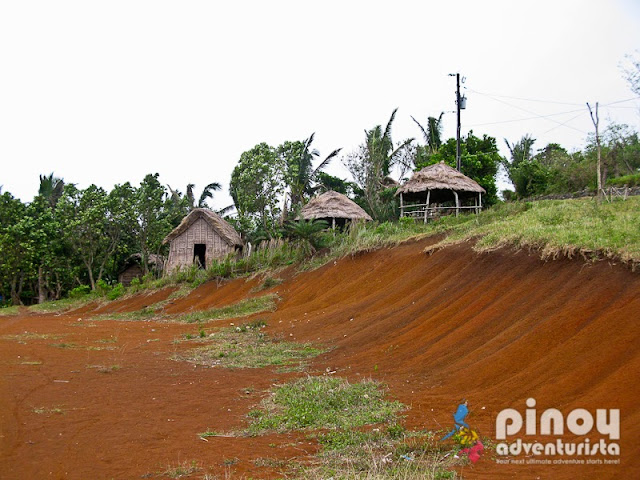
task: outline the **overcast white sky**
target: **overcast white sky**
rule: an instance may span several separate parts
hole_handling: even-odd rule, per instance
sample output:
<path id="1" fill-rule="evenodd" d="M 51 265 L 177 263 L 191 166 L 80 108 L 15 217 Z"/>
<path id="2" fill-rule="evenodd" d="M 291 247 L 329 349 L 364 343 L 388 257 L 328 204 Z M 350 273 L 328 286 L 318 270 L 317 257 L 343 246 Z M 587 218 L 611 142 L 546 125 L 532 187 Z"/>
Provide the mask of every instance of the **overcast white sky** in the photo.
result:
<path id="1" fill-rule="evenodd" d="M 427 116 L 455 110 L 455 81 L 447 74 L 459 71 L 466 79 L 467 110 L 463 111 L 463 132 L 494 135 L 504 152 L 504 136 L 513 142 L 528 132 L 538 139 L 537 148 L 556 141 L 571 150 L 581 148 L 592 126 L 584 102 L 605 104 L 634 97 L 621 73 L 620 63 L 640 46 L 640 2 L 636 0 L 472 1 L 274 1 L 51 1 L 7 0 L 0 2 L 0 186 L 27 202 L 37 193 L 39 174 L 53 173 L 84 188 L 93 183 L 109 189 L 116 183 L 139 183 L 146 173 L 159 172 L 161 181 L 183 191 L 187 183 L 196 183 L 196 191 L 214 180 L 225 186 L 210 205 L 218 208 L 230 203 L 227 182 L 242 152 L 263 141 L 275 146 L 286 140 L 301 140 L 316 132 L 315 146 L 324 155 L 341 146 L 345 152 L 355 149 L 364 137 L 364 129 L 386 123 L 394 107 L 400 107 L 393 131 L 394 140 L 421 136 L 410 115 L 426 123 Z M 602 124 L 615 120 L 640 128 L 639 100 L 602 107 Z M 455 136 L 455 114 L 444 116 L 444 138 Z M 335 161 L 329 172 L 344 174 L 339 161 Z"/>

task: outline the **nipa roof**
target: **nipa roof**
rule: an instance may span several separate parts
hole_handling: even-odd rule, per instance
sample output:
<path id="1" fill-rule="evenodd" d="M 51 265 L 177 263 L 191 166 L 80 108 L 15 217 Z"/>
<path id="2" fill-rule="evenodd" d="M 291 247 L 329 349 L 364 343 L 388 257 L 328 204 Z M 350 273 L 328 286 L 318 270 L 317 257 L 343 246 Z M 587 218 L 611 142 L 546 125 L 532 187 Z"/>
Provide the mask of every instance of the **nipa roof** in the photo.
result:
<path id="1" fill-rule="evenodd" d="M 397 190 L 396 195 L 403 193 L 411 193 L 422 192 L 430 190 L 442 189 L 460 191 L 486 193 L 485 189 L 476 182 L 443 162 L 428 166 L 417 172 L 402 186 Z"/>
<path id="2" fill-rule="evenodd" d="M 242 238 L 232 226 L 216 213 L 208 209 L 202 208 L 196 208 L 191 211 L 172 232 L 167 235 L 162 243 L 168 243 L 186 231 L 194 223 L 201 218 L 207 222 L 229 246 L 243 246 Z"/>
<path id="3" fill-rule="evenodd" d="M 328 191 L 311 200 L 301 209 L 299 218 L 304 219 L 339 218 L 353 220 L 363 219 L 370 222 L 372 219 L 360 206 L 344 195 L 334 191 Z"/>

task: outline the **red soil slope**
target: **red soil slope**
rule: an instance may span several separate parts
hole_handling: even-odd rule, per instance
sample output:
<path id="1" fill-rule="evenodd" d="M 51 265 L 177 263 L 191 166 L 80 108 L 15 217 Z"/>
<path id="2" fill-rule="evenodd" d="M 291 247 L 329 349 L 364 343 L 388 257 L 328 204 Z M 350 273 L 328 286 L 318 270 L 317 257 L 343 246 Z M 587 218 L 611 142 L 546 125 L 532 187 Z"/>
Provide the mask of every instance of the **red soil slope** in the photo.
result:
<path id="1" fill-rule="evenodd" d="M 388 383 L 391 395 L 410 406 L 406 423 L 410 428 L 451 429 L 454 410 L 462 397 L 469 399 L 470 413 L 466 420 L 484 436 L 495 437 L 495 417 L 500 410 L 513 407 L 524 414 L 526 398 L 535 397 L 539 414 L 546 408 L 557 408 L 566 414 L 574 408 L 616 408 L 621 410 L 621 464 L 598 466 L 497 465 L 490 455 L 460 471 L 465 478 L 634 478 L 640 465 L 634 433 L 640 426 L 640 412 L 636 398 L 640 390 L 640 275 L 617 265 L 565 260 L 542 263 L 535 254 L 501 251 L 478 255 L 467 245 L 453 246 L 428 257 L 422 252 L 428 240 L 338 261 L 316 271 L 300 274 L 271 289 L 283 298 L 275 313 L 256 315 L 267 320 L 269 333 L 300 341 L 312 341 L 336 347 L 311 363 L 311 371 L 333 370 L 352 379 L 372 376 Z M 254 466 L 257 458 L 303 459 L 316 448 L 299 436 L 269 436 L 261 438 L 211 438 L 205 443 L 195 434 L 210 428 L 221 432 L 243 427 L 245 415 L 272 384 L 288 377 L 273 370 L 202 369 L 167 359 L 171 353 L 187 347 L 170 342 L 181 333 L 195 331 L 193 326 L 136 322 L 90 322 L 91 311 L 76 315 L 0 317 L 0 336 L 25 332 L 66 334 L 62 340 L 28 340 L 25 344 L 0 339 L 0 478 L 136 478 L 191 459 L 215 471 L 258 476 L 273 475 L 271 470 Z M 244 298 L 258 281 L 236 280 L 220 287 L 209 283 L 168 307 L 173 313 L 229 304 Z M 52 348 L 49 343 L 64 342 L 95 346 L 110 336 L 118 337 L 115 350 Z M 138 298 L 102 307 L 99 311 L 127 311 L 146 302 Z M 61 405 L 65 414 L 35 414 L 34 407 Z M 86 366 L 119 364 L 122 369 L 106 375 Z"/>

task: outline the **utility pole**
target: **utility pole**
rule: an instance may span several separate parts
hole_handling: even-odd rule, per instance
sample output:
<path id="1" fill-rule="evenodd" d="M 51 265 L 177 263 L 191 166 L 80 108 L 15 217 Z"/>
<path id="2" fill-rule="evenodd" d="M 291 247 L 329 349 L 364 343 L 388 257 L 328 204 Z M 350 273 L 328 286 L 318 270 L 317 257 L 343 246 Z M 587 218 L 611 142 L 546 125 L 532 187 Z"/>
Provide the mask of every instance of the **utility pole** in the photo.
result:
<path id="1" fill-rule="evenodd" d="M 465 99 L 460 95 L 460 74 L 459 72 L 455 74 L 449 74 L 449 76 L 456 76 L 456 96 L 457 118 L 456 150 L 456 166 L 457 170 L 461 172 L 461 158 L 460 147 L 461 125 L 461 109 L 464 109 L 465 107 L 463 103 Z"/>
<path id="2" fill-rule="evenodd" d="M 599 121 L 598 106 L 598 102 L 596 102 L 595 107 L 595 117 L 591 107 L 587 101 L 587 106 L 589 110 L 591 118 L 595 128 L 596 137 L 597 153 L 597 198 L 600 202 L 602 196 L 601 173 L 601 148 L 599 132 Z"/>

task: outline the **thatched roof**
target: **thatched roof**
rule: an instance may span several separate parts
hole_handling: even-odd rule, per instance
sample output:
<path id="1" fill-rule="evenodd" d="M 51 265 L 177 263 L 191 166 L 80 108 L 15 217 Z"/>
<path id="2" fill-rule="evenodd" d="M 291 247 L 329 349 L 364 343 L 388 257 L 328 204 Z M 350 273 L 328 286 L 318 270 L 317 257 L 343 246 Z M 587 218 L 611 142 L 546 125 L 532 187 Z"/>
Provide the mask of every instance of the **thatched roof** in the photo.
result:
<path id="1" fill-rule="evenodd" d="M 466 192 L 476 192 L 487 193 L 478 183 L 440 161 L 440 163 L 428 166 L 417 172 L 402 186 L 397 190 L 396 195 L 403 193 L 409 193 L 424 192 L 428 190 L 452 190 Z"/>
<path id="2" fill-rule="evenodd" d="M 194 223 L 201 218 L 205 220 L 230 246 L 242 246 L 243 244 L 241 237 L 232 226 L 216 213 L 208 209 L 202 208 L 196 208 L 191 211 L 172 232 L 167 235 L 162 243 L 168 243 L 183 233 Z"/>
<path id="3" fill-rule="evenodd" d="M 361 207 L 344 195 L 333 191 L 328 191 L 311 200 L 308 204 L 303 207 L 298 218 L 307 220 L 310 219 L 335 218 L 354 220 L 361 219 L 371 221 L 372 219 Z"/>

